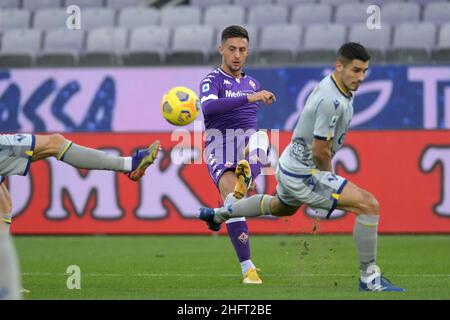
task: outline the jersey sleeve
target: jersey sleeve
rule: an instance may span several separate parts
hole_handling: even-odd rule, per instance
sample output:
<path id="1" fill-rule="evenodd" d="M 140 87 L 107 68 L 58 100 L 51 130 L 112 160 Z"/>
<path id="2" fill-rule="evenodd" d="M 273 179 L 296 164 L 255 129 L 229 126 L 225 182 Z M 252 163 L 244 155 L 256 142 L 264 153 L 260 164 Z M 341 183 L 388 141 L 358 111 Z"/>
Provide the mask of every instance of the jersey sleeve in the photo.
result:
<path id="1" fill-rule="evenodd" d="M 216 100 L 219 99 L 219 88 L 217 84 L 212 77 L 208 77 L 204 79 L 203 79 L 200 84 L 200 101 L 202 105 L 208 101 L 212 100 Z"/>
<path id="2" fill-rule="evenodd" d="M 335 134 L 336 125 L 340 115 L 339 105 L 338 103 L 336 107 L 334 102 L 326 99 L 322 99 L 318 104 L 316 109 L 316 113 L 314 127 L 314 138 L 328 141 L 333 139 Z"/>
<path id="3" fill-rule="evenodd" d="M 215 77 L 210 74 L 207 78 L 203 79 L 200 85 L 200 99 L 202 111 L 205 117 L 213 116 L 213 115 L 227 112 L 237 107 L 244 105 L 248 102 L 247 96 L 244 95 L 236 97 L 219 97 L 220 85 Z"/>

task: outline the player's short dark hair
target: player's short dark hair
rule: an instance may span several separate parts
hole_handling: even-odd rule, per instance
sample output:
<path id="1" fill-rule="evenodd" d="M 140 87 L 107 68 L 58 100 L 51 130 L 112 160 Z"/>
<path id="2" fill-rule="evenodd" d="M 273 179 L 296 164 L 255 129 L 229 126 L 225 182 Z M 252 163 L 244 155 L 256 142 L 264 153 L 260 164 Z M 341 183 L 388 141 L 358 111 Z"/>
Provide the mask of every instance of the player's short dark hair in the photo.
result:
<path id="1" fill-rule="evenodd" d="M 226 27 L 222 32 L 221 39 L 222 43 L 228 39 L 231 38 L 245 38 L 249 43 L 249 37 L 248 33 L 246 29 L 240 26 L 234 25 Z"/>
<path id="2" fill-rule="evenodd" d="M 349 63 L 354 60 L 360 60 L 364 62 L 365 62 L 369 61 L 371 57 L 370 56 L 367 50 L 364 46 L 359 43 L 352 42 L 348 42 L 341 46 L 338 52 L 338 58 L 344 65 Z"/>

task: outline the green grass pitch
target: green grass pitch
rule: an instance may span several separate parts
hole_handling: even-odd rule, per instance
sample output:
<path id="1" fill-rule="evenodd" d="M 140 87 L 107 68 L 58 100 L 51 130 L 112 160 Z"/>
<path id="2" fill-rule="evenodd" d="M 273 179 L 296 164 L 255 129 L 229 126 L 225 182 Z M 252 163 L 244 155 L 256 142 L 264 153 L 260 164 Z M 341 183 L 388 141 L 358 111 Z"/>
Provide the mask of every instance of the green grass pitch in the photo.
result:
<path id="1" fill-rule="evenodd" d="M 263 285 L 244 286 L 240 284 L 240 268 L 228 237 L 222 236 L 16 236 L 15 241 L 21 265 L 23 287 L 31 291 L 25 295 L 26 299 L 233 299 L 420 299 L 450 299 L 450 235 L 413 235 L 403 236 L 383 235 L 379 237 L 378 262 L 386 276 L 395 284 L 407 288 L 407 293 L 362 293 L 357 291 L 358 265 L 353 241 L 350 235 L 320 235 L 278 236 L 251 236 L 252 259 L 261 270 L 260 274 L 264 281 Z M 78 265 L 81 270 L 81 290 L 68 290 L 66 284 L 68 277 L 66 270 L 69 265 Z"/>

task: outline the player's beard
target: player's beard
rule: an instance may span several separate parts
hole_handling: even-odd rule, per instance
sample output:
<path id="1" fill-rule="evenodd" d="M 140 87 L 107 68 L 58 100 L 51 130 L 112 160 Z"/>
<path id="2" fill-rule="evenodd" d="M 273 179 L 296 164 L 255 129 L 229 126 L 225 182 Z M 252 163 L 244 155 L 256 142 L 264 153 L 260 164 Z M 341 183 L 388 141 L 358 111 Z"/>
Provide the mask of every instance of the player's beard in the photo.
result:
<path id="1" fill-rule="evenodd" d="M 240 64 L 240 63 L 236 65 L 232 63 L 227 67 L 234 72 L 240 72 L 242 68 L 242 64 Z"/>
<path id="2" fill-rule="evenodd" d="M 343 78 L 341 81 L 341 84 L 344 90 L 349 92 L 352 91 L 356 91 L 359 87 L 361 83 L 362 82 L 356 81 L 352 81 L 346 82 Z"/>
<path id="3" fill-rule="evenodd" d="M 361 82 L 357 82 L 351 87 L 353 88 L 348 88 L 351 90 L 349 91 L 354 91 L 358 90 L 359 86 L 360 88 Z"/>

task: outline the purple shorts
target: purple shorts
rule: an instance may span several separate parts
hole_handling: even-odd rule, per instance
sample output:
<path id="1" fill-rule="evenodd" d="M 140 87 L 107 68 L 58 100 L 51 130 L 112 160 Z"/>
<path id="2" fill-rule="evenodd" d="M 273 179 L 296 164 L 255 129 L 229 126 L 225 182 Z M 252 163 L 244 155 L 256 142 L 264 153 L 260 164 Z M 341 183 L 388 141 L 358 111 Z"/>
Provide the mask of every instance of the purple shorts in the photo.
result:
<path id="1" fill-rule="evenodd" d="M 207 161 L 207 166 L 209 174 L 215 185 L 218 187 L 218 183 L 222 175 L 227 171 L 234 171 L 236 169 L 238 161 L 224 161 L 218 161 L 214 156 L 213 152 L 209 157 Z M 261 172 L 261 165 L 258 161 L 258 163 L 250 163 L 251 170 L 253 182 L 260 174 Z"/>

